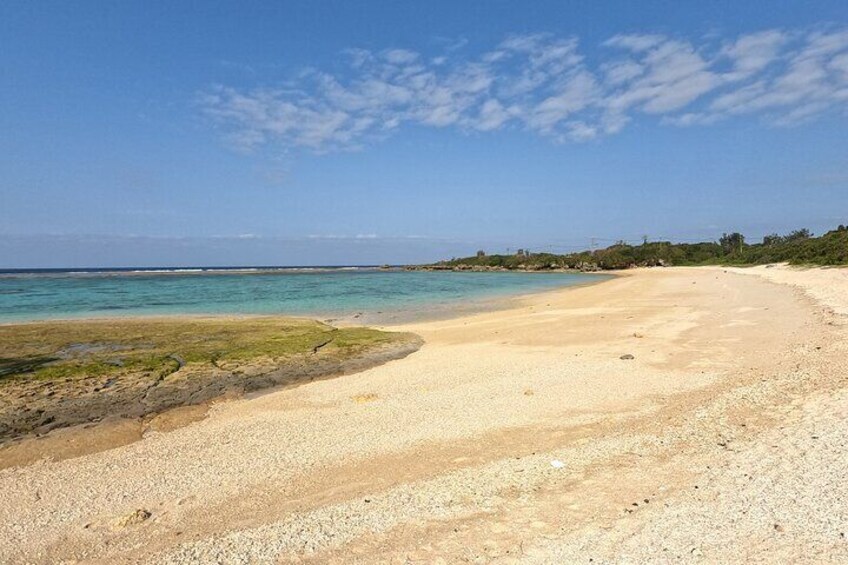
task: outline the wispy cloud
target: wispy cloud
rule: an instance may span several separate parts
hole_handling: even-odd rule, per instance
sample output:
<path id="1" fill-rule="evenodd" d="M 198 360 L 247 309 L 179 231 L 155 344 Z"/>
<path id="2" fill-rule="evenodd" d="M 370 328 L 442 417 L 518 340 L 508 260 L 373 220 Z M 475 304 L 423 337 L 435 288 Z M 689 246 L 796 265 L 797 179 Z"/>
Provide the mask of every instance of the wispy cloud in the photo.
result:
<path id="1" fill-rule="evenodd" d="M 371 240 L 378 239 L 377 234 L 371 233 L 364 234 L 357 234 L 353 235 L 341 234 L 311 234 L 307 236 L 308 239 L 327 240 Z"/>
<path id="2" fill-rule="evenodd" d="M 662 123 L 683 126 L 705 125 L 736 116 L 751 115 L 777 126 L 796 124 L 835 110 L 844 113 L 848 105 L 848 28 L 806 31 L 772 29 L 729 38 L 714 38 L 698 42 L 656 34 L 617 35 L 601 43 L 591 65 L 581 51 L 578 39 L 544 34 L 512 35 L 482 54 L 468 56 L 465 45 L 450 44 L 434 57 L 398 47 L 377 51 L 350 49 L 344 52 L 349 66 L 337 75 L 310 68 L 285 85 L 245 88 L 219 85 L 201 94 L 202 111 L 223 129 L 234 146 L 247 151 L 270 144 L 287 148 L 306 148 L 319 152 L 354 149 L 387 136 L 405 124 L 486 132 L 510 128 L 527 130 L 557 141 L 582 141 L 616 133 L 637 116 L 653 117 Z"/>

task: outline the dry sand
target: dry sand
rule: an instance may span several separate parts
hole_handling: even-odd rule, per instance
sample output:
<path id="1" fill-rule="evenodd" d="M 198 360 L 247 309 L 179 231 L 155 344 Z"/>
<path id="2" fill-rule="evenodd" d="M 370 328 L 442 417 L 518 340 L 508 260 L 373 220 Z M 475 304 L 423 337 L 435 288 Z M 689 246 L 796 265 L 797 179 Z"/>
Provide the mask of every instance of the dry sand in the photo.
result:
<path id="1" fill-rule="evenodd" d="M 594 286 L 524 297 L 506 310 L 401 327 L 421 335 L 427 344 L 409 357 L 347 377 L 217 405 L 207 419 L 109 451 L 0 471 L 0 562 L 196 563 L 353 562 L 666 562 L 848 562 L 848 339 L 848 270 L 796 270 L 780 267 L 769 269 L 642 269 Z"/>

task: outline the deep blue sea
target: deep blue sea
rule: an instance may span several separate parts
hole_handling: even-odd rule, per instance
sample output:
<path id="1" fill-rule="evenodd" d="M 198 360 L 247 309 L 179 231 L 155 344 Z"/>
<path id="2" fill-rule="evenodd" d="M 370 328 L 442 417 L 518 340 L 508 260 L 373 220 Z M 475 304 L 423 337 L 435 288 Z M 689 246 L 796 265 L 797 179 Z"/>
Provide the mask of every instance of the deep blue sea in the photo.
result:
<path id="1" fill-rule="evenodd" d="M 328 268 L 164 269 L 0 271 L 0 322 L 100 316 L 195 314 L 282 314 L 340 318 L 360 316 L 364 319 L 404 317 L 469 310 L 492 299 L 593 282 L 607 277 L 600 275 L 562 273 L 504 273 L 434 272 L 332 267 Z"/>

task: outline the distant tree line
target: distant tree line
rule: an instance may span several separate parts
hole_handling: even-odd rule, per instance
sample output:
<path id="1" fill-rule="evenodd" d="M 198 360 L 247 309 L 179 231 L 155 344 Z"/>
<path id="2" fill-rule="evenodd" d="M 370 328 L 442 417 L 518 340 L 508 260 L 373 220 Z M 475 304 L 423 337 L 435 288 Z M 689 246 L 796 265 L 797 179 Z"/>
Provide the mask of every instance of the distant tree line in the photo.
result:
<path id="1" fill-rule="evenodd" d="M 784 235 L 772 234 L 765 236 L 761 243 L 749 244 L 741 233 L 726 233 L 716 242 L 689 243 L 651 242 L 645 237 L 640 245 L 631 245 L 622 240 L 604 249 L 567 254 L 535 253 L 522 249 L 515 254 L 487 254 L 482 250 L 474 257 L 454 259 L 429 266 L 433 268 L 484 268 L 526 270 L 568 269 L 591 270 L 623 269 L 640 266 L 750 265 L 786 262 L 793 264 L 826 265 L 848 265 L 848 226 L 841 225 L 836 229 L 816 237 L 807 229 L 796 230 Z"/>

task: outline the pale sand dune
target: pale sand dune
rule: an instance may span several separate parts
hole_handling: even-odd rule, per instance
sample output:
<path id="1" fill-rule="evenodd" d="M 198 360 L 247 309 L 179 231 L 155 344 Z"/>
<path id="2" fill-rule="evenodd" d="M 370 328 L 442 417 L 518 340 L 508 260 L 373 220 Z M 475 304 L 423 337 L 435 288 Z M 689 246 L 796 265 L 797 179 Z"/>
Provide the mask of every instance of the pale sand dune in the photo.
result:
<path id="1" fill-rule="evenodd" d="M 848 374 L 845 306 L 848 280 L 833 271 L 755 270 L 693 269 L 640 270 L 595 286 L 525 297 L 507 310 L 402 327 L 424 336 L 427 345 L 410 357 L 354 375 L 217 406 L 207 420 L 107 452 L 0 472 L 0 562 L 210 562 L 241 563 L 298 560 L 321 562 L 513 562 L 580 562 L 702 560 L 706 562 L 848 562 L 848 425 Z M 151 516 L 135 525 L 120 521 L 140 508 Z"/>

